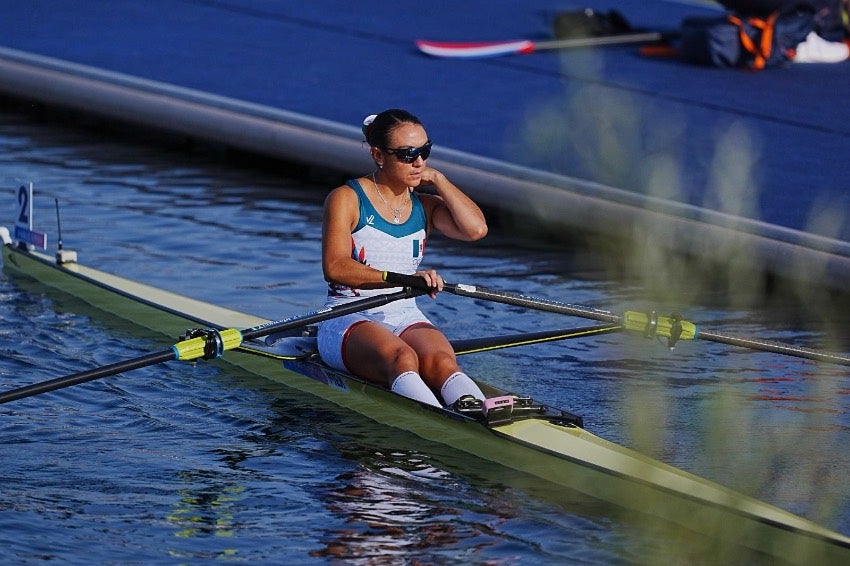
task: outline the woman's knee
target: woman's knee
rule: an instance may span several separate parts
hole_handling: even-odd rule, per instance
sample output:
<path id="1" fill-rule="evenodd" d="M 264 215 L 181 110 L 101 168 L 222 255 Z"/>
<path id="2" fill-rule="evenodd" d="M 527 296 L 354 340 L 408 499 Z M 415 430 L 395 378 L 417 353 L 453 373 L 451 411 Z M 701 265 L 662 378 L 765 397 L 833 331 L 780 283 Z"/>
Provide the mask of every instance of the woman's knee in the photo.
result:
<path id="1" fill-rule="evenodd" d="M 399 371 L 419 371 L 420 364 L 418 355 L 412 347 L 400 340 L 396 340 L 391 344 L 387 344 L 382 350 L 381 357 L 389 362 L 393 367 Z"/>
<path id="2" fill-rule="evenodd" d="M 346 368 L 356 374 L 373 379 L 391 379 L 406 371 L 418 371 L 418 357 L 414 349 L 400 339 L 375 324 L 365 323 L 358 326 L 352 330 L 344 347 L 345 351 L 344 357 Z"/>
<path id="3" fill-rule="evenodd" d="M 452 351 L 434 350 L 420 355 L 420 371 L 423 375 L 444 378 L 458 370 L 456 358 Z"/>

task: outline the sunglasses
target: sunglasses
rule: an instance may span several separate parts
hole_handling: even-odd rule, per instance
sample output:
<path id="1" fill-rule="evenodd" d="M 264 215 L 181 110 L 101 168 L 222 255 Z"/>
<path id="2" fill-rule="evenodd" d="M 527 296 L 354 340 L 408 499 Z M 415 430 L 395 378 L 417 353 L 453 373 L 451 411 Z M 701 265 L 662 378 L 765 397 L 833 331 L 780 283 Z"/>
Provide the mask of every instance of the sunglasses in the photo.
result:
<path id="1" fill-rule="evenodd" d="M 409 164 L 414 162 L 417 158 L 422 157 L 423 161 L 429 157 L 432 145 L 430 140 L 423 145 L 419 147 L 387 148 L 382 149 L 387 153 L 395 155 L 399 161 Z"/>

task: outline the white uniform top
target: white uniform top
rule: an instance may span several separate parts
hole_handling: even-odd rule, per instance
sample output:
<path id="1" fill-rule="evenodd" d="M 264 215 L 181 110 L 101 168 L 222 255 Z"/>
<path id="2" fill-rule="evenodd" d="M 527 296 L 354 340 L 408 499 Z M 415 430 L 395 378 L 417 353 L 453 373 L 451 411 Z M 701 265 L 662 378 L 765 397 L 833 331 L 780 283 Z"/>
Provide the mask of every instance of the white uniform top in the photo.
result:
<path id="1" fill-rule="evenodd" d="M 424 208 L 416 192 L 409 193 L 413 211 L 404 223 L 394 224 L 386 220 L 379 214 L 365 194 L 364 190 L 357 180 L 350 180 L 347 184 L 356 192 L 359 202 L 359 217 L 358 222 L 351 234 L 352 258 L 361 263 L 381 271 L 390 271 L 405 274 L 414 274 L 418 269 L 424 255 L 426 236 L 426 218 Z M 327 305 L 333 305 L 360 298 L 393 292 L 400 288 L 363 290 L 353 288 L 329 282 Z"/>

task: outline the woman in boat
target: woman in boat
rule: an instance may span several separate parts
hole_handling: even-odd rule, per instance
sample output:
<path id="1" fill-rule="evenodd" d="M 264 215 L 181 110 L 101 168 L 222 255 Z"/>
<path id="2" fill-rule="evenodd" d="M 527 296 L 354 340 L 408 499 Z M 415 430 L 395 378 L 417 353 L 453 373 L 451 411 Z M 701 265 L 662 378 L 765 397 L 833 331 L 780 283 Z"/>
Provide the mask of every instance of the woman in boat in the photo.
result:
<path id="1" fill-rule="evenodd" d="M 477 205 L 439 171 L 426 165 L 432 143 L 419 119 L 405 110 L 391 109 L 365 119 L 363 129 L 375 167 L 374 171 L 333 190 L 326 199 L 324 210 L 322 248 L 322 268 L 329 285 L 327 302 L 329 306 L 395 290 L 383 281 L 383 271 L 418 275 L 435 291 L 430 294 L 433 299 L 444 284 L 441 277 L 434 269 L 420 269 L 427 237 L 434 230 L 454 239 L 472 241 L 484 238 L 488 229 L 483 213 Z M 447 406 L 466 394 L 484 400 L 481 390 L 459 367 L 450 343 L 419 309 L 412 298 L 393 302 L 383 307 L 328 320 L 319 325 L 318 338 L 320 356 L 331 366 L 388 386 L 396 393 L 436 406 L 442 406 L 435 392 Z"/>

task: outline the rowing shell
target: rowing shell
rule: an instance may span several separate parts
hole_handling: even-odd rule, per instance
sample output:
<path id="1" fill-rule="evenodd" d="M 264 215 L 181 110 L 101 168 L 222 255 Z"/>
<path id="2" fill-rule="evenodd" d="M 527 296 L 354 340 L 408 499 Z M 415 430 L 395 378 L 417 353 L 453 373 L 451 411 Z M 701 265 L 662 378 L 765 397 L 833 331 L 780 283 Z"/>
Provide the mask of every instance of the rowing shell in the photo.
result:
<path id="1" fill-rule="evenodd" d="M 570 489 L 678 524 L 714 540 L 748 548 L 796 563 L 847 563 L 850 558 L 850 538 L 796 515 L 598 437 L 582 427 L 580 417 L 521 396 L 512 395 L 484 383 L 479 383 L 488 397 L 497 399 L 485 416 L 480 407 L 435 408 L 395 394 L 385 388 L 328 367 L 313 353 L 309 342 L 301 341 L 300 352 L 263 344 L 245 344 L 226 354 L 224 361 L 362 414 L 377 422 L 400 429 Z M 104 311 L 173 338 L 198 325 L 217 329 L 253 327 L 270 322 L 263 318 L 223 308 L 71 262 L 59 264 L 50 256 L 6 242 L 3 248 L 4 269 L 11 274 L 33 278 L 46 285 L 72 295 Z"/>

